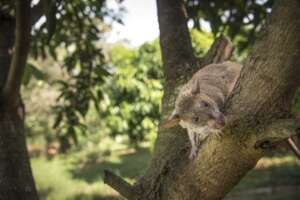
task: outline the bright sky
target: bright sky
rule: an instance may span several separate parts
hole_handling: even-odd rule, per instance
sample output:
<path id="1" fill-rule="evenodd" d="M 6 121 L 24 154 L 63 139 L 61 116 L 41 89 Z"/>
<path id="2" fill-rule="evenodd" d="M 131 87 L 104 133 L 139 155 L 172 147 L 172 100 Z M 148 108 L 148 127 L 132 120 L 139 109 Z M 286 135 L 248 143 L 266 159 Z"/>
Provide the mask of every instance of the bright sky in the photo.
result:
<path id="1" fill-rule="evenodd" d="M 108 38 L 110 42 L 115 42 L 121 40 L 128 40 L 130 45 L 134 46 L 138 46 L 143 43 L 147 41 L 155 39 L 159 34 L 156 9 L 156 0 L 124 0 L 123 4 L 127 10 L 127 12 L 124 17 L 123 21 L 125 25 L 120 25 L 118 24 L 113 26 L 113 29 L 110 37 Z M 108 0 L 110 6 L 114 7 L 114 0 Z"/>

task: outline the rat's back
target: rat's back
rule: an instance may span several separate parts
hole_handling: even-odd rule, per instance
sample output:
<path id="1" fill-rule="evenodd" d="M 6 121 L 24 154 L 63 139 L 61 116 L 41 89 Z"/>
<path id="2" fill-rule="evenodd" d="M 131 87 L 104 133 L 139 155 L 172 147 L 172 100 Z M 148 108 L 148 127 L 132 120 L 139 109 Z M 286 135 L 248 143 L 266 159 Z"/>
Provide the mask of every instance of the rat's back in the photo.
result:
<path id="1" fill-rule="evenodd" d="M 236 82 L 240 74 L 242 67 L 242 65 L 238 63 L 230 61 L 224 61 L 226 62 L 215 64 L 210 64 L 204 67 L 194 74 L 192 78 L 189 82 L 192 83 L 198 82 L 196 83 L 204 86 L 208 84 L 211 85 L 221 85 L 225 87 L 226 87 L 227 92 L 230 93 L 233 89 Z"/>

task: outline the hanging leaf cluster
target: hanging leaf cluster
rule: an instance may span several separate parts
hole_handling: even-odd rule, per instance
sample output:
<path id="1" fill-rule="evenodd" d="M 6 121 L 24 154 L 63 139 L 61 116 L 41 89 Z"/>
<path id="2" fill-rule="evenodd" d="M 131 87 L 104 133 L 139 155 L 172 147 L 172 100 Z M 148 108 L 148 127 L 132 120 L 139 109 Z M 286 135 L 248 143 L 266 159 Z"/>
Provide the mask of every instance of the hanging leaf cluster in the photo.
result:
<path id="1" fill-rule="evenodd" d="M 113 10 L 108 8 L 105 0 L 43 0 L 43 7 L 45 15 L 35 26 L 33 30 L 33 36 L 31 46 L 31 55 L 34 59 L 51 57 L 61 66 L 62 78 L 55 81 L 54 84 L 59 90 L 60 94 L 57 100 L 57 105 L 53 108 L 56 114 L 56 118 L 53 126 L 56 130 L 61 143 L 69 144 L 70 142 L 77 143 L 77 139 L 78 133 L 85 133 L 85 127 L 83 121 L 90 107 L 91 102 L 98 105 L 102 97 L 102 92 L 99 86 L 104 82 L 105 77 L 110 75 L 105 54 L 103 49 L 105 48 L 103 40 L 106 34 L 110 29 L 110 23 L 116 21 L 121 22 L 121 18 L 123 11 L 122 7 L 118 10 Z M 44 67 L 52 67 L 50 66 L 41 66 Z"/>

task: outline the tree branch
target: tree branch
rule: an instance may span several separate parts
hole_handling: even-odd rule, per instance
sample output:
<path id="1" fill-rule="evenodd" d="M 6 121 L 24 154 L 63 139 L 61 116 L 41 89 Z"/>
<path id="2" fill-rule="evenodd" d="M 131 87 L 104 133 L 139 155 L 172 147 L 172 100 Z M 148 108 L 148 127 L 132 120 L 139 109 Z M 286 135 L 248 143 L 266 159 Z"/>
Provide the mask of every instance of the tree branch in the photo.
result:
<path id="1" fill-rule="evenodd" d="M 7 14 L 0 12 L 0 30 L 2 30 L 0 34 L 0 91 L 2 91 L 3 87 L 4 87 L 9 69 L 11 62 L 12 55 L 11 54 L 14 44 L 15 37 L 14 32 L 15 34 L 15 19 L 11 16 Z"/>
<path id="2" fill-rule="evenodd" d="M 293 139 L 293 137 L 291 137 L 287 139 L 287 141 L 288 145 L 292 148 L 291 149 L 298 158 L 300 161 L 300 151 L 298 147 Z"/>
<path id="3" fill-rule="evenodd" d="M 123 196 L 131 200 L 135 200 L 137 196 L 136 197 L 136 192 L 134 191 L 134 187 L 123 179 L 122 178 L 107 170 L 105 170 L 104 173 L 104 183 L 110 186 L 117 191 Z"/>
<path id="4" fill-rule="evenodd" d="M 260 131 L 262 133 L 254 137 L 258 140 L 256 141 L 268 141 L 271 143 L 275 143 L 284 140 L 297 134 L 297 130 L 300 128 L 300 124 L 298 120 L 292 119 L 279 119 L 281 120 L 277 120 L 269 124 L 264 130 Z"/>
<path id="5" fill-rule="evenodd" d="M 231 56 L 234 49 L 234 46 L 232 42 L 228 38 L 223 35 L 220 36 L 220 37 L 216 39 L 203 59 L 204 60 L 200 63 L 203 67 L 209 64 L 215 63 L 219 63 L 230 59 Z"/>
<path id="6" fill-rule="evenodd" d="M 254 136 L 256 141 L 255 144 L 255 148 L 259 148 L 265 150 L 274 150 L 284 142 L 289 146 L 296 156 L 300 159 L 300 152 L 298 147 L 293 139 L 299 132 L 300 125 L 299 120 L 295 119 L 281 119 L 283 120 L 278 120 L 270 124 L 269 125 L 266 129 L 262 131 L 263 134 L 256 135 Z"/>
<path id="7" fill-rule="evenodd" d="M 145 194 L 139 194 L 136 190 L 135 186 L 141 184 L 148 189 L 154 187 L 160 187 L 156 181 L 155 186 L 149 185 L 145 186 L 146 183 L 141 179 L 143 182 L 138 182 L 133 186 L 132 186 L 121 178 L 108 171 L 105 171 L 104 182 L 120 193 L 120 194 L 129 199 L 134 199 L 138 196 L 142 199 L 146 199 Z M 217 38 L 211 46 L 208 52 L 210 52 L 204 58 L 205 63 L 215 63 L 224 61 L 229 59 L 233 50 L 233 46 L 229 39 L 223 36 Z M 156 167 L 154 170 L 156 175 L 152 175 L 155 176 L 160 177 L 162 172 L 163 174 L 166 169 L 170 171 L 174 169 L 168 165 L 177 165 L 185 159 L 180 158 L 182 157 L 173 156 L 166 162 L 164 166 L 160 167 Z M 167 130 L 168 133 L 163 134 L 159 134 L 159 138 L 164 137 L 169 134 L 173 137 L 178 137 L 178 134 L 174 133 L 174 129 L 170 131 Z M 176 143 L 177 142 L 182 141 L 178 139 L 171 144 L 173 147 L 182 146 Z M 185 154 L 186 148 L 181 149 L 180 155 Z M 162 146 L 157 146 L 160 148 L 166 148 L 163 144 Z M 178 131 L 184 131 L 183 129 L 177 128 Z M 157 163 L 155 165 L 161 165 L 164 163 Z M 200 68 L 204 66 L 201 62 Z M 159 169 L 157 168 L 161 168 L 161 172 Z M 130 195 L 130 197 L 127 196 Z M 186 165 L 181 165 L 184 166 Z"/>
<path id="8" fill-rule="evenodd" d="M 300 83 L 299 75 L 300 73 L 300 19 L 300 2 L 297 0 L 278 0 L 274 5 L 272 14 L 267 23 L 265 28 L 260 37 L 255 44 L 251 54 L 246 61 L 242 70 L 240 78 L 235 89 L 226 106 L 226 110 L 228 114 L 233 114 L 237 116 L 235 125 L 237 125 L 236 130 L 242 132 L 246 129 L 253 128 L 260 124 L 264 124 L 268 121 L 275 119 L 286 118 L 289 111 L 292 100 L 296 90 Z"/>
<path id="9" fill-rule="evenodd" d="M 167 81 L 172 80 L 174 81 L 184 73 L 182 70 L 189 71 L 197 65 L 197 61 L 194 55 L 191 43 L 191 41 L 187 25 L 187 18 L 183 0 L 157 0 L 158 18 L 159 22 L 160 36 L 160 41 L 162 53 L 162 59 L 164 64 L 164 68 Z"/>
<path id="10" fill-rule="evenodd" d="M 8 76 L 2 92 L 2 97 L 6 103 L 9 103 L 10 105 L 15 104 L 17 99 L 21 84 L 22 77 L 26 62 L 29 49 L 30 39 L 31 24 L 30 23 L 30 0 L 16 0 L 16 35 L 13 55 L 12 60 L 8 74 Z"/>

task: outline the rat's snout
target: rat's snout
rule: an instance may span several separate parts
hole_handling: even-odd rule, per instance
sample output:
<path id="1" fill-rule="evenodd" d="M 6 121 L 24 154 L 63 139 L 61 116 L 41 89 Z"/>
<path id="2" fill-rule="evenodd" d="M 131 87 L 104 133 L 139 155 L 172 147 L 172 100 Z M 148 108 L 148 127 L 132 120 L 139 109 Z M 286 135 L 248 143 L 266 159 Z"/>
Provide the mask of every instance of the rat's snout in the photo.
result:
<path id="1" fill-rule="evenodd" d="M 213 112 L 211 116 L 214 120 L 215 122 L 214 124 L 215 128 L 219 128 L 219 129 L 224 127 L 226 124 L 226 120 L 224 115 L 222 114 L 224 113 L 218 112 Z"/>
<path id="2" fill-rule="evenodd" d="M 223 114 L 221 112 L 220 114 L 216 119 L 216 121 L 219 125 L 224 126 L 225 126 L 225 122 L 226 124 L 225 119 L 225 118 Z"/>

